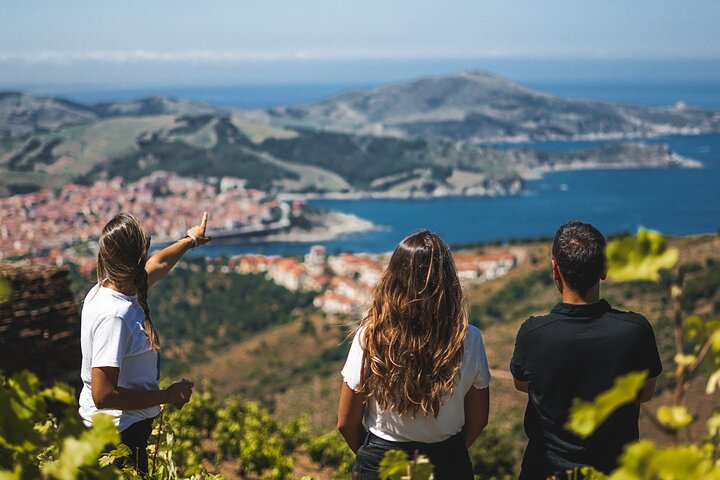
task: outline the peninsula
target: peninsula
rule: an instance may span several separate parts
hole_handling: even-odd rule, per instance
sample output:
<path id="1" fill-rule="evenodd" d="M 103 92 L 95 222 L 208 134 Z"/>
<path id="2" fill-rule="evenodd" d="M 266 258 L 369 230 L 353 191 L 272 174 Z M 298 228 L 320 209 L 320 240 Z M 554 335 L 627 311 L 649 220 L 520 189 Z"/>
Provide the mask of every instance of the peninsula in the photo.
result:
<path id="1" fill-rule="evenodd" d="M 451 76 L 421 79 L 365 91 L 347 92 L 318 103 L 258 111 L 228 110 L 184 100 L 156 96 L 131 102 L 83 105 L 59 99 L 34 97 L 18 93 L 0 93 L 0 197 L 62 187 L 72 183 L 86 185 L 118 176 L 131 183 L 160 170 L 191 178 L 209 179 L 227 177 L 245 179 L 247 187 L 278 195 L 304 196 L 377 197 L 459 195 L 502 195 L 520 193 L 525 181 L 552 171 L 576 169 L 700 167 L 699 162 L 678 156 L 662 143 L 641 143 L 643 137 L 720 131 L 720 113 L 687 108 L 656 108 L 559 98 L 537 92 L 486 73 L 471 72 Z M 575 152 L 544 152 L 522 147 L 500 148 L 491 145 L 494 141 L 581 139 L 622 139 L 616 143 L 607 142 Z"/>

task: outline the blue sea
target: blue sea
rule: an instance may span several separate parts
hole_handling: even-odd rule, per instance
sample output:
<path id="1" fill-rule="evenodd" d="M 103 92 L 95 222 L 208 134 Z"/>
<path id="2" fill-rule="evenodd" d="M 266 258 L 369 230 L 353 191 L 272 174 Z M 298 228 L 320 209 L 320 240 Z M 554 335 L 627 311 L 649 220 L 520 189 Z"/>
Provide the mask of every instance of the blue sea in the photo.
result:
<path id="1" fill-rule="evenodd" d="M 720 231 L 720 134 L 691 136 L 671 136 L 643 141 L 667 143 L 678 154 L 702 161 L 703 169 L 645 169 L 574 171 L 551 173 L 538 180 L 528 182 L 522 195 L 492 198 L 480 197 L 453 197 L 425 199 L 312 200 L 311 205 L 354 214 L 371 221 L 379 227 L 375 230 L 347 236 L 323 243 L 330 251 L 380 252 L 392 250 L 403 237 L 416 230 L 426 228 L 439 233 L 451 244 L 458 245 L 499 240 L 503 241 L 553 235 L 559 224 L 575 219 L 593 223 L 606 233 L 634 232 L 641 226 L 674 235 L 713 233 Z M 557 82 L 530 84 L 533 88 L 562 96 L 661 106 L 683 101 L 699 108 L 720 111 L 720 85 L 703 83 L 656 84 L 634 81 L 630 83 Z M 304 254 L 311 245 L 303 243 L 249 243 L 235 246 L 207 246 L 202 253 L 211 256 L 255 252 L 270 254 Z M 571 150 L 592 146 L 602 142 L 564 142 L 550 141 L 529 143 L 522 146 L 548 151 Z M 226 104 L 241 104 L 241 100 L 226 100 Z"/>
<path id="2" fill-rule="evenodd" d="M 392 250 L 399 240 L 415 230 L 426 228 L 439 233 L 451 244 L 468 244 L 498 240 L 502 241 L 552 235 L 560 224 L 575 219 L 593 223 L 606 233 L 634 232 L 640 226 L 675 235 L 717 233 L 720 229 L 720 134 L 692 136 L 672 136 L 645 141 L 668 143 L 675 153 L 704 162 L 703 169 L 613 170 L 578 171 L 553 173 L 539 180 L 528 182 L 522 195 L 495 198 L 473 197 L 456 197 L 425 199 L 345 200 L 312 200 L 311 205 L 354 214 L 371 221 L 379 227 L 375 230 L 322 243 L 331 251 L 380 252 Z M 669 107 L 680 101 L 699 108 L 720 111 L 720 83 L 696 81 L 659 82 L 635 80 L 629 81 L 551 81 L 525 82 L 529 87 L 560 96 Z M 213 89 L 178 89 L 167 93 L 180 97 L 203 100 L 222 106 L 249 108 L 265 108 L 278 105 L 315 101 L 343 90 L 364 86 L 353 84 L 328 85 L 276 85 L 268 87 L 220 87 Z M 196 253 L 213 256 L 255 252 L 270 254 L 304 254 L 311 245 L 302 243 L 248 243 L 234 246 L 209 245 Z M 522 146 L 548 151 L 571 150 L 590 146 L 601 142 L 552 142 L 529 143 Z M 149 91 L 128 90 L 103 93 L 117 99 L 136 98 Z M 90 102 L 111 99 L 87 94 L 84 98 L 74 98 Z"/>

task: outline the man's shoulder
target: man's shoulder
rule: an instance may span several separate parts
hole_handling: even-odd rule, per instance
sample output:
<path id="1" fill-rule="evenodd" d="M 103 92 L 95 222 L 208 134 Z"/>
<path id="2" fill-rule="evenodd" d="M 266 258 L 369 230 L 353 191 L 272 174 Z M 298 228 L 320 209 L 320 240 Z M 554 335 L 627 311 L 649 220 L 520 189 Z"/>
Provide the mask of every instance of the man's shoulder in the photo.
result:
<path id="1" fill-rule="evenodd" d="M 518 337 L 524 337 L 540 330 L 548 327 L 552 328 L 561 318 L 551 312 L 544 315 L 530 316 L 523 322 L 518 332 Z"/>
<path id="2" fill-rule="evenodd" d="M 631 311 L 625 311 L 614 308 L 612 308 L 605 314 L 608 316 L 616 320 L 645 329 L 653 330 L 650 323 L 644 315 Z"/>

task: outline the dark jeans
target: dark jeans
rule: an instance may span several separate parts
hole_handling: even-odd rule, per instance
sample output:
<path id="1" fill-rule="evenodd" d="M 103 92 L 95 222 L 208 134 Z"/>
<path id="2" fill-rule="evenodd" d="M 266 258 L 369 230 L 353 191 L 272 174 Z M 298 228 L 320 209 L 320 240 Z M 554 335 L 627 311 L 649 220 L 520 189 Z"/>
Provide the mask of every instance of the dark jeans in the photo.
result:
<path id="1" fill-rule="evenodd" d="M 387 441 L 369 432 L 358 452 L 353 470 L 353 479 L 364 480 L 379 480 L 379 464 L 387 450 L 401 450 L 406 452 L 411 460 L 414 456 L 416 451 L 428 457 L 434 466 L 434 479 L 439 480 L 473 480 L 472 465 L 461 432 L 441 442 L 435 443 L 407 442 L 395 442 Z"/>
<path id="2" fill-rule="evenodd" d="M 146 419 L 135 423 L 126 429 L 120 432 L 121 442 L 129 447 L 131 452 L 130 458 L 137 471 L 142 475 L 148 474 L 147 442 L 152 430 L 153 419 Z"/>
<path id="3" fill-rule="evenodd" d="M 521 470 L 518 480 L 546 480 L 549 478 L 565 479 L 570 478 L 578 480 L 582 480 L 585 478 L 583 474 L 581 474 L 578 467 L 578 471 L 573 473 L 573 470 L 565 471 L 557 471 L 553 473 L 541 473 L 529 471 L 529 470 L 525 468 Z"/>

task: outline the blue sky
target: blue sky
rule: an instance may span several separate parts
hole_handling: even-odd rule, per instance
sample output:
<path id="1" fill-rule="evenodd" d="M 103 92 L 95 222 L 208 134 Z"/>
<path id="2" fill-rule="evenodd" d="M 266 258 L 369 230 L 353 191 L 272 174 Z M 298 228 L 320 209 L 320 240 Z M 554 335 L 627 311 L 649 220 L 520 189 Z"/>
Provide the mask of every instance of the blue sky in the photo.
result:
<path id="1" fill-rule="evenodd" d="M 391 72 L 404 62 L 417 74 L 440 64 L 449 69 L 485 60 L 491 65 L 523 60 L 565 62 L 571 59 L 625 62 L 630 68 L 635 59 L 720 62 L 720 3 L 716 0 L 448 0 L 438 1 L 416 0 L 311 0 L 197 1 L 177 0 L 113 1 L 0 0 L 0 84 L 55 83 L 120 83 L 138 85 L 145 83 L 184 82 L 193 84 L 246 81 L 251 83 L 293 81 L 351 80 L 382 76 L 383 68 Z M 355 67 L 342 73 L 350 63 Z"/>

